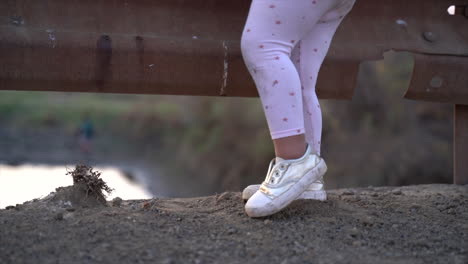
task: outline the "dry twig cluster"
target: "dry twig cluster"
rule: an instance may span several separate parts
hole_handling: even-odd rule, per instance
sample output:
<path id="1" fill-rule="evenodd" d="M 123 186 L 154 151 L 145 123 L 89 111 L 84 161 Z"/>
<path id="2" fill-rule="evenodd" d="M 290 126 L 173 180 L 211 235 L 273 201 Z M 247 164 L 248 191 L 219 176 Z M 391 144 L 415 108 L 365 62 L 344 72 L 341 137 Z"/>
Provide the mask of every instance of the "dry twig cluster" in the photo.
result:
<path id="1" fill-rule="evenodd" d="M 104 180 L 100 178 L 102 172 L 94 171 L 92 167 L 84 165 L 76 165 L 75 169 L 71 171 L 67 171 L 66 175 L 71 175 L 73 179 L 74 185 L 78 185 L 81 184 L 85 186 L 87 195 L 91 193 L 99 197 L 105 198 L 103 191 L 106 191 L 108 194 L 112 192 L 113 189 L 110 188 Z"/>

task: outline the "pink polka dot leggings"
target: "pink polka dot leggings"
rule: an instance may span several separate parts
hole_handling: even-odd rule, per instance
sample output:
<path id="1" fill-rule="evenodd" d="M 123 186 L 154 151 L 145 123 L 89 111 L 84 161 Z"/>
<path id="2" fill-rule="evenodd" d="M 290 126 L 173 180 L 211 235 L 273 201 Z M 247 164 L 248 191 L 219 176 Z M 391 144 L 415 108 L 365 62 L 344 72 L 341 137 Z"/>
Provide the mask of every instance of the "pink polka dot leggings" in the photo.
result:
<path id="1" fill-rule="evenodd" d="M 320 144 L 322 128 L 322 115 L 319 102 L 315 91 L 315 87 L 319 70 L 326 55 L 335 32 L 346 14 L 351 10 L 355 0 L 252 0 L 246 23 L 241 37 L 241 50 L 244 61 L 256 85 L 267 121 L 272 139 L 287 137 L 301 134 L 305 134 L 306 140 L 317 154 L 320 155 Z"/>

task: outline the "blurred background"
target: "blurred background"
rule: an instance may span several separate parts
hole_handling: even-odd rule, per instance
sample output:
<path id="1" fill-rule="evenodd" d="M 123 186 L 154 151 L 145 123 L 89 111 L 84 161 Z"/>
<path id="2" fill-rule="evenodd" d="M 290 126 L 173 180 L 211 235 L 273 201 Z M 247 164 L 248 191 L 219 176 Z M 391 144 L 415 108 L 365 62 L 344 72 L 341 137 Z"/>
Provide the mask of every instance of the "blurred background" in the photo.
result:
<path id="1" fill-rule="evenodd" d="M 136 194 L 126 198 L 203 196 L 228 191 L 240 191 L 248 184 L 259 183 L 264 179 L 269 162 L 274 156 L 274 150 L 259 98 L 205 97 L 154 95 L 141 95 L 41 92 L 0 91 L 0 186 L 7 190 L 16 169 L 41 165 L 43 169 L 29 170 L 22 173 L 37 180 L 23 179 L 20 184 L 39 186 L 40 182 L 52 181 L 58 188 L 62 183 L 55 178 L 45 177 L 54 171 L 65 178 L 66 168 L 81 163 L 113 170 L 111 178 L 121 177 L 140 186 L 145 194 Z M 452 179 L 452 105 L 407 100 L 402 97 L 409 83 L 413 62 L 410 56 L 403 52 L 387 52 L 383 61 L 362 62 L 353 101 L 321 100 L 323 115 L 322 154 L 330 168 L 325 177 L 327 189 L 346 187 L 419 184 L 426 183 L 450 183 Z M 7 195 L 4 191 L 0 196 L 0 200 Z M 15 192 L 29 192 L 19 188 Z M 127 192 L 124 186 L 120 193 Z"/>

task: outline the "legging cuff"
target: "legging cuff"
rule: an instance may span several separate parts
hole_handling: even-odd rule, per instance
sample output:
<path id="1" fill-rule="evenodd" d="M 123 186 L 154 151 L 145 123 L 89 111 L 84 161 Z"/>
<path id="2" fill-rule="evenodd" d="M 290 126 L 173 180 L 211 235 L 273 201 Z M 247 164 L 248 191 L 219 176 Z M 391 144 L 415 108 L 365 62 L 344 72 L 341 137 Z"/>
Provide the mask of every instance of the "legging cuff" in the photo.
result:
<path id="1" fill-rule="evenodd" d="M 302 127 L 280 131 L 272 132 L 270 133 L 272 138 L 272 139 L 276 139 L 286 137 L 302 134 L 306 133 L 305 132 L 303 125 Z"/>

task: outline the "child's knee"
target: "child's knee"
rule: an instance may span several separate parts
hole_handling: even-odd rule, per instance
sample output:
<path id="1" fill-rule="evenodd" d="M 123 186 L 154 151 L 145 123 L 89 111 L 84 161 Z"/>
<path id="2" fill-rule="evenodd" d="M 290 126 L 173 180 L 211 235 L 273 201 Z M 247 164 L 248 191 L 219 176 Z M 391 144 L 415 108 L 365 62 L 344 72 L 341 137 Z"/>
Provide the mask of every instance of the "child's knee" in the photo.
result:
<path id="1" fill-rule="evenodd" d="M 265 67 L 265 66 L 275 62 L 284 63 L 280 61 L 286 58 L 290 58 L 291 53 L 294 46 L 291 42 L 276 40 L 271 40 L 263 38 L 257 37 L 254 34 L 244 33 L 241 38 L 240 46 L 242 55 L 246 64 L 250 67 L 259 69 Z"/>
<path id="2" fill-rule="evenodd" d="M 258 59 L 258 57 L 260 50 L 259 50 L 261 46 L 260 42 L 258 38 L 256 38 L 250 34 L 243 34 L 241 38 L 241 40 L 240 44 L 242 56 L 243 56 L 244 60 L 250 64 L 254 64 Z"/>

